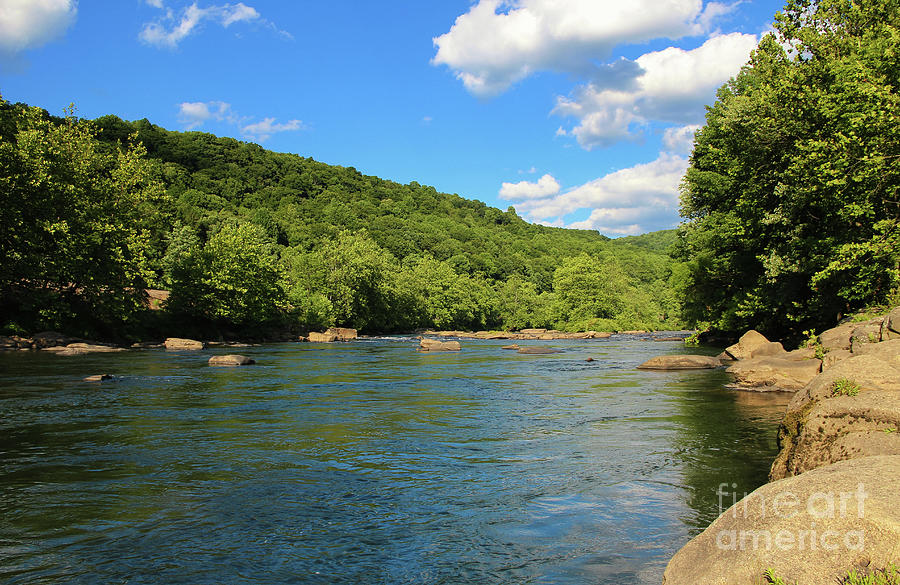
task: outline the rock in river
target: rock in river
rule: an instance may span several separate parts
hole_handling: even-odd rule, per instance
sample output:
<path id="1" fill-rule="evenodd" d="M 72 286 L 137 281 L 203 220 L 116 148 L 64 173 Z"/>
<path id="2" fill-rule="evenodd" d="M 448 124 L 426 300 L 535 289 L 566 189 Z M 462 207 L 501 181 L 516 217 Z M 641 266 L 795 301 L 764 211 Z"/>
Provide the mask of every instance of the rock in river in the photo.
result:
<path id="1" fill-rule="evenodd" d="M 722 364 L 719 358 L 715 357 L 698 355 L 662 355 L 650 359 L 638 366 L 638 369 L 661 370 L 707 369 L 720 367 Z"/>
<path id="2" fill-rule="evenodd" d="M 209 359 L 208 366 L 242 366 L 255 364 L 255 360 L 254 360 L 242 355 L 230 354 L 228 355 L 223 355 L 213 356 Z"/>

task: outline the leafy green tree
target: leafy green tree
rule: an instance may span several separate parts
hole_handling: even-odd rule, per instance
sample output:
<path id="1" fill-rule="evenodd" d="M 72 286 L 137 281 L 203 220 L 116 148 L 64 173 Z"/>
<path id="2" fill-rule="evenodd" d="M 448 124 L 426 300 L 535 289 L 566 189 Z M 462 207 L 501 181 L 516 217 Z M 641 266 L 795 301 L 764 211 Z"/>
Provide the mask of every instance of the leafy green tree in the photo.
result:
<path id="1" fill-rule="evenodd" d="M 8 104 L 0 99 L 0 115 L 4 120 L 0 142 L 0 302 L 4 314 L 19 322 L 2 324 L 10 328 L 58 328 L 83 334 L 110 333 L 116 325 L 134 318 L 144 305 L 146 286 L 156 279 L 155 269 L 160 253 L 166 196 L 153 164 L 145 158 L 146 152 L 140 144 L 117 144 L 113 149 L 98 144 L 92 124 L 76 118 L 71 108 L 64 119 L 53 120 L 39 109 Z"/>
<path id="2" fill-rule="evenodd" d="M 705 127 L 699 131 L 682 191 L 682 214 L 687 220 L 680 233 L 679 256 L 688 262 L 689 276 L 684 284 L 688 317 L 733 332 L 753 326 L 775 336 L 797 334 L 804 329 L 832 324 L 840 315 L 884 298 L 898 282 L 898 222 L 900 218 L 900 105 L 900 6 L 896 1 L 790 0 L 776 19 L 774 34 L 767 35 L 740 74 L 720 89 L 716 103 L 709 108 Z"/>
<path id="3" fill-rule="evenodd" d="M 225 224 L 202 248 L 196 245 L 196 240 L 183 227 L 174 234 L 166 259 L 170 266 L 171 294 L 168 308 L 177 314 L 184 314 L 199 320 L 242 326 L 264 323 L 278 318 L 286 299 L 281 284 L 282 277 L 274 249 L 264 230 L 258 225 L 234 221 Z"/>

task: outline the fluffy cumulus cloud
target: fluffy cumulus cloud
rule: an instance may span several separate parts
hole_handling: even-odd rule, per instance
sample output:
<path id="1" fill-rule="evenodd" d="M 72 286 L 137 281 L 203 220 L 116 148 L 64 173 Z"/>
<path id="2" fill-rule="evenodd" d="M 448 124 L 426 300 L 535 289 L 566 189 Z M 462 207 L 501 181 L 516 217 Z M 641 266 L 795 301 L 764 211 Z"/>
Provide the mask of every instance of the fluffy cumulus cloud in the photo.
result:
<path id="1" fill-rule="evenodd" d="M 432 63 L 449 66 L 468 90 L 478 96 L 492 96 L 504 91 L 513 84 L 538 71 L 550 70 L 589 75 L 599 61 L 607 59 L 616 45 L 637 43 L 662 38 L 678 38 L 691 34 L 699 34 L 712 25 L 713 19 L 729 11 L 724 4 L 713 2 L 704 7 L 702 0 L 548 0 L 479 0 L 468 12 L 458 17 L 449 31 L 433 40 L 437 51 Z"/>
<path id="2" fill-rule="evenodd" d="M 257 142 L 263 142 L 269 139 L 273 134 L 285 132 L 304 130 L 305 127 L 300 119 L 293 119 L 279 124 L 274 117 L 267 117 L 260 121 L 253 122 L 251 117 L 242 117 L 237 115 L 229 103 L 221 101 L 207 101 L 205 102 L 184 102 L 179 105 L 178 121 L 184 125 L 186 130 L 191 130 L 199 127 L 209 121 L 225 122 L 237 127 L 242 136 Z"/>
<path id="3" fill-rule="evenodd" d="M 274 134 L 283 132 L 296 131 L 304 129 L 302 121 L 297 119 L 293 119 L 283 123 L 276 123 L 276 118 L 265 118 L 262 121 L 248 124 L 241 127 L 241 134 L 259 142 L 263 142 L 268 139 Z"/>
<path id="4" fill-rule="evenodd" d="M 12 56 L 24 50 L 39 47 L 63 35 L 67 28 L 75 21 L 77 10 L 76 2 L 72 0 L 4 0 L 0 5 L 0 55 Z"/>
<path id="5" fill-rule="evenodd" d="M 212 22 L 226 28 L 238 22 L 263 21 L 258 11 L 254 8 L 241 2 L 234 4 L 215 5 L 201 9 L 196 2 L 185 8 L 179 14 L 168 8 L 163 19 L 145 24 L 139 35 L 140 39 L 149 45 L 161 47 L 175 48 L 182 40 L 199 29 L 204 22 Z M 163 2 L 159 0 L 147 0 L 148 4 L 160 8 L 164 8 Z"/>
<path id="6" fill-rule="evenodd" d="M 592 83 L 579 87 L 572 97 L 559 97 L 554 113 L 578 119 L 577 125 L 566 133 L 575 137 L 584 148 L 606 147 L 617 141 L 634 137 L 639 134 L 641 128 L 652 120 L 681 124 L 697 123 L 702 118 L 704 104 L 712 101 L 716 89 L 739 71 L 757 45 L 758 40 L 755 35 L 733 33 L 712 37 L 696 49 L 688 50 L 673 47 L 645 54 L 635 60 L 641 71 L 629 88 L 609 88 Z"/>
<path id="7" fill-rule="evenodd" d="M 235 121 L 236 119 L 231 110 L 230 104 L 219 101 L 211 101 L 207 102 L 184 102 L 179 105 L 179 109 L 178 120 L 189 130 L 200 126 L 209 120 L 213 119 L 219 121 L 226 120 Z"/>
<path id="8" fill-rule="evenodd" d="M 687 155 L 693 150 L 693 142 L 696 131 L 700 129 L 700 125 L 691 125 L 669 128 L 664 131 L 662 139 L 663 144 L 667 151 L 675 153 Z"/>
<path id="9" fill-rule="evenodd" d="M 523 181 L 516 183 L 503 182 L 499 194 L 502 199 L 517 201 L 523 201 L 541 199 L 558 194 L 560 190 L 560 185 L 554 177 L 549 174 L 545 174 L 536 182 Z"/>
<path id="10" fill-rule="evenodd" d="M 542 192 L 538 183 L 505 184 L 500 196 L 512 200 L 518 212 L 535 222 L 550 225 L 564 224 L 564 217 L 576 210 L 591 209 L 589 219 L 568 224 L 568 227 L 597 230 L 612 235 L 635 233 L 672 226 L 677 215 L 679 185 L 688 163 L 687 158 L 665 151 L 656 160 L 617 171 L 571 189 L 560 191 L 558 183 L 554 180 L 557 190 L 547 188 Z M 511 191 L 506 185 L 517 189 Z"/>

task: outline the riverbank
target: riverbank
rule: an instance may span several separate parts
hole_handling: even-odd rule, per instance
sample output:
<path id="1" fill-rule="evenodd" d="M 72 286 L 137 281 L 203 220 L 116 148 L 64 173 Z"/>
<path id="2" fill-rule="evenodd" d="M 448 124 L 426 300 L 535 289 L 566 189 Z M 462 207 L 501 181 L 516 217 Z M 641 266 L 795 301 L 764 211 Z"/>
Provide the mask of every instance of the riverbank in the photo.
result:
<path id="1" fill-rule="evenodd" d="M 769 483 L 740 499 L 725 486 L 722 495 L 735 503 L 671 559 L 662 580 L 665 585 L 702 583 L 727 585 L 761 582 L 767 571 L 788 583 L 802 585 L 827 582 L 841 583 L 851 569 L 866 574 L 900 563 L 900 516 L 895 479 L 900 472 L 900 306 L 884 316 L 858 322 L 849 322 L 818 334 L 801 353 L 810 354 L 798 360 L 787 360 L 782 349 L 757 334 L 745 336 L 735 350 L 741 357 L 728 371 L 754 389 L 794 392 L 778 431 L 779 452 L 770 470 Z M 799 360 L 816 369 L 804 384 L 777 369 L 783 366 L 794 372 Z"/>

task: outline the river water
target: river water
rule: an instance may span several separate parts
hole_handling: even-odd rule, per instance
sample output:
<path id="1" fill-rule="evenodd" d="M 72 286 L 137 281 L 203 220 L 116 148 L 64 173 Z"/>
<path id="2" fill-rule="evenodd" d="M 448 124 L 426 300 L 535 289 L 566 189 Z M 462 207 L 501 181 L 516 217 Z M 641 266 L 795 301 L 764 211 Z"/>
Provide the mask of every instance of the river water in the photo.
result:
<path id="1" fill-rule="evenodd" d="M 461 353 L 420 354 L 410 338 L 375 339 L 335 345 L 285 344 L 194 352 L 140 351 L 67 357 L 31 352 L 0 353 L 0 583 L 146 584 L 421 583 L 659 584 L 667 559 L 738 497 L 762 484 L 776 449 L 774 434 L 788 397 L 727 390 L 724 371 L 646 372 L 634 366 L 660 353 L 715 353 L 709 349 L 688 350 L 679 342 L 654 342 L 616 335 L 612 339 L 548 342 L 563 352 L 550 355 L 522 355 L 501 349 L 502 341 L 464 341 Z M 237 351 L 258 361 L 254 367 L 212 368 L 205 365 L 209 355 Z M 113 382 L 86 383 L 83 376 L 107 372 L 117 375 Z"/>

